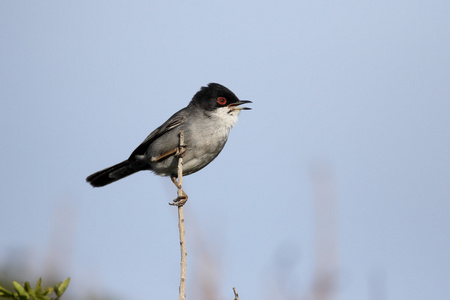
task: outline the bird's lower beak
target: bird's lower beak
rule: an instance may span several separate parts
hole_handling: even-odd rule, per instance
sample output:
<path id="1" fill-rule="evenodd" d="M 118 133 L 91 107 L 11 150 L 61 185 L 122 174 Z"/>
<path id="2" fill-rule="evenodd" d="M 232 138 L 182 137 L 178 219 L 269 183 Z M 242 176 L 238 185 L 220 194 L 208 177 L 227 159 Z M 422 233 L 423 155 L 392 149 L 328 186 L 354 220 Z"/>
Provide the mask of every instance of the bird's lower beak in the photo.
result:
<path id="1" fill-rule="evenodd" d="M 252 101 L 246 100 L 241 100 L 235 103 L 229 104 L 228 107 L 233 110 L 251 110 L 251 108 L 245 107 L 241 107 L 238 105 L 240 105 L 248 103 L 252 103 Z"/>

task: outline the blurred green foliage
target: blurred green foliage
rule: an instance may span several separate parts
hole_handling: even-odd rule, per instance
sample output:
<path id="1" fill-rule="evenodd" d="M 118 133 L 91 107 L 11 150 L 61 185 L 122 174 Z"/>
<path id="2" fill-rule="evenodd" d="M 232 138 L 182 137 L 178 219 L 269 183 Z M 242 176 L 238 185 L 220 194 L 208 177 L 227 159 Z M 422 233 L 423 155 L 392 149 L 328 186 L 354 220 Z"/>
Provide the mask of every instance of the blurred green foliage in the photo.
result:
<path id="1" fill-rule="evenodd" d="M 53 287 L 47 287 L 43 289 L 41 283 L 41 277 L 37 282 L 35 288 L 33 289 L 28 281 L 22 285 L 16 281 L 13 281 L 14 291 L 9 290 L 0 285 L 0 298 L 6 299 L 27 300 L 58 300 L 63 294 L 67 288 L 71 278 L 68 278 L 64 281 L 57 284 Z"/>

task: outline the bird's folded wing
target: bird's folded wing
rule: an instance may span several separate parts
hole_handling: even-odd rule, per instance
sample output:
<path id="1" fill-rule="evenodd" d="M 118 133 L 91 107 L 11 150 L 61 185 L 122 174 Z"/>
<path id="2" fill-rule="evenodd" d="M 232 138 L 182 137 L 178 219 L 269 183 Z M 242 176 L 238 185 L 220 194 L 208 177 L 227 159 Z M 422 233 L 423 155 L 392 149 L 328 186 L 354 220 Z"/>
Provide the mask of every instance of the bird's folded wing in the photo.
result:
<path id="1" fill-rule="evenodd" d="M 148 135 L 144 141 L 132 152 L 129 159 L 134 160 L 136 156 L 144 155 L 150 144 L 157 139 L 169 131 L 177 127 L 184 122 L 185 118 L 177 112 L 167 121 Z"/>

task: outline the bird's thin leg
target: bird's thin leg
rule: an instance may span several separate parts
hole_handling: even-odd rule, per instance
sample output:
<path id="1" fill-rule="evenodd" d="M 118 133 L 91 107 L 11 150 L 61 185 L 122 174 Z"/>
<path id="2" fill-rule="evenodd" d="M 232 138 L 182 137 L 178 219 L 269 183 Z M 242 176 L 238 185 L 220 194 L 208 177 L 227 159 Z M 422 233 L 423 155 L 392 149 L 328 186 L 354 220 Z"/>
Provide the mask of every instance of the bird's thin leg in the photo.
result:
<path id="1" fill-rule="evenodd" d="M 175 176 L 171 175 L 170 177 L 172 182 L 173 182 L 175 186 L 179 189 L 182 187 L 180 185 L 177 181 L 177 176 Z"/>
<path id="2" fill-rule="evenodd" d="M 173 203 L 168 203 L 171 205 L 179 206 L 183 206 L 187 201 L 188 199 L 188 195 L 182 190 L 181 191 L 181 193 L 183 193 L 173 200 Z M 170 176 L 171 180 L 178 189 L 181 189 L 181 188 L 180 184 L 177 181 L 177 177 L 172 175 Z"/>
<path id="3" fill-rule="evenodd" d="M 182 190 L 183 162 L 183 157 L 185 153 L 186 149 L 186 146 L 184 142 L 184 131 L 180 129 L 179 140 L 179 145 L 176 149 L 175 157 L 178 158 L 177 175 L 172 175 L 170 176 L 173 183 L 177 186 L 178 190 L 178 197 L 172 201 L 174 202 L 169 204 L 177 206 L 182 207 L 187 201 L 188 197 L 187 194 Z"/>

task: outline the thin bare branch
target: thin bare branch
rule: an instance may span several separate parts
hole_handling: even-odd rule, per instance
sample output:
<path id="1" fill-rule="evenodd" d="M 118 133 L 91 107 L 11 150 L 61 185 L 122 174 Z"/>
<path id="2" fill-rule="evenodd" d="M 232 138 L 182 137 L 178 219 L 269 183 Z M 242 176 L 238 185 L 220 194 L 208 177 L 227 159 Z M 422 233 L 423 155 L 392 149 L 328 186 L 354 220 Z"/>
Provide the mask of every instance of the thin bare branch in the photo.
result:
<path id="1" fill-rule="evenodd" d="M 187 255 L 185 243 L 185 232 L 184 221 L 183 206 L 187 199 L 187 196 L 182 189 L 183 158 L 182 158 L 184 151 L 184 132 L 180 130 L 179 141 L 179 145 L 178 172 L 178 190 L 177 192 L 178 196 L 177 200 L 179 202 L 184 200 L 184 202 L 177 204 L 178 208 L 178 223 L 180 240 L 181 260 L 180 284 L 179 289 L 179 300 L 184 300 L 186 296 L 185 293 L 186 269 L 187 265 Z"/>
<path id="2" fill-rule="evenodd" d="M 235 287 L 233 287 L 234 297 L 235 295 L 234 300 L 239 300 L 239 296 L 237 292 Z"/>

